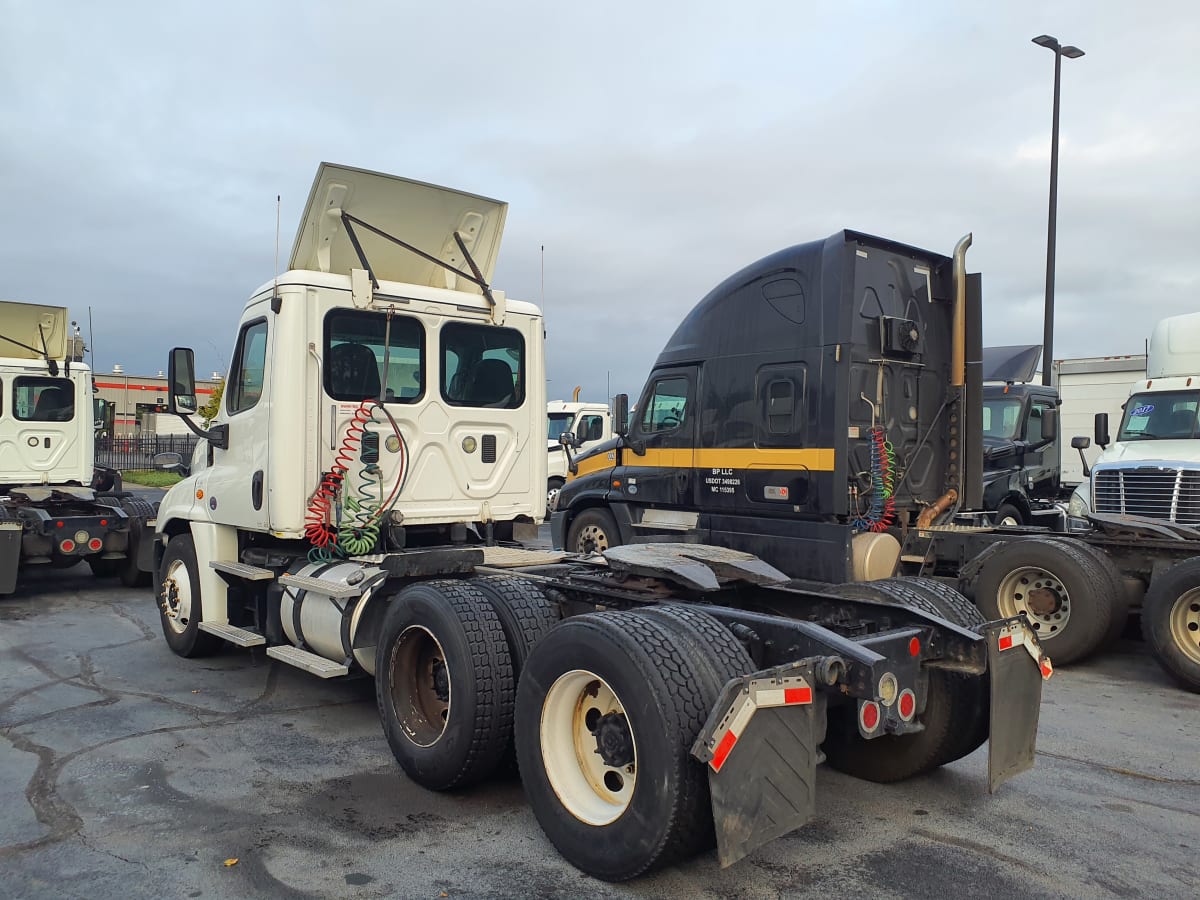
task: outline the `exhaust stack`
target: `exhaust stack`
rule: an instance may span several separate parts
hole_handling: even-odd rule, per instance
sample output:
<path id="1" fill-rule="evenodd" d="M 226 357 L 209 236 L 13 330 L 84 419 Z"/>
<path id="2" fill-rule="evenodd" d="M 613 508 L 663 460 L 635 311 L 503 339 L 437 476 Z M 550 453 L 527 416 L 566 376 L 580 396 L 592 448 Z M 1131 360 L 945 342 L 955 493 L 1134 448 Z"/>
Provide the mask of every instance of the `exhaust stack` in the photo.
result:
<path id="1" fill-rule="evenodd" d="M 968 233 L 956 244 L 953 254 L 953 272 L 954 302 L 952 324 L 951 387 L 962 387 L 965 383 L 966 347 L 966 272 L 965 259 L 967 250 L 972 244 L 974 234 Z"/>

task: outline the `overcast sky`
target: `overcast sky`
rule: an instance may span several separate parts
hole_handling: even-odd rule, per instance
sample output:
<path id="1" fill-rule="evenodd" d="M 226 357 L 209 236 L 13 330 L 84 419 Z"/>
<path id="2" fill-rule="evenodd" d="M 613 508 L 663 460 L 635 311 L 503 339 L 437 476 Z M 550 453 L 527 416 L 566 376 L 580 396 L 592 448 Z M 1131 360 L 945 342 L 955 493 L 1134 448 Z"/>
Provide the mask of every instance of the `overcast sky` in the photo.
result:
<path id="1" fill-rule="evenodd" d="M 194 346 L 199 375 L 224 369 L 244 299 L 273 272 L 275 196 L 281 194 L 284 262 L 318 162 L 328 159 L 506 199 L 511 204 L 494 284 L 516 298 L 542 303 L 542 253 L 550 398 L 566 397 L 577 383 L 589 399 L 638 388 L 679 319 L 719 280 L 767 253 L 851 227 L 948 254 L 963 232 L 975 233 L 969 267 L 983 273 L 986 343 L 1041 342 L 1054 54 L 1029 41 L 1046 32 L 1087 52 L 1063 64 L 1055 356 L 1139 353 L 1155 319 L 1200 309 L 1200 57 L 1200 5 L 1193 2 L 820 3 L 608 2 L 301 2 L 107 3 L 0 0 L 0 298 L 66 305 L 85 327 L 91 306 L 96 368 L 150 374 L 164 367 L 169 346 Z"/>

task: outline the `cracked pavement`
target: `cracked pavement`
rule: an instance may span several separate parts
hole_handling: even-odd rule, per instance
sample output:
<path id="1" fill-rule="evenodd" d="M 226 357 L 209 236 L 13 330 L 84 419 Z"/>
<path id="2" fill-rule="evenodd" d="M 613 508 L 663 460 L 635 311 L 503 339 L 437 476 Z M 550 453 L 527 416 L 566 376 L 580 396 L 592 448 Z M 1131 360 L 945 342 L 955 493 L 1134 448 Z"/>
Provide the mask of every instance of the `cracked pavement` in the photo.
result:
<path id="1" fill-rule="evenodd" d="M 838 893 L 876 897 L 1195 897 L 1200 891 L 1200 697 L 1175 688 L 1135 642 L 1123 642 L 1103 658 L 1058 673 L 1045 689 L 1037 766 L 987 796 L 985 750 L 923 778 L 892 786 L 877 786 L 820 769 L 817 820 L 722 871 L 712 854 L 627 885 L 607 885 L 584 877 L 558 857 L 532 818 L 517 781 L 500 781 L 463 792 L 433 795 L 408 782 L 394 764 L 379 727 L 369 681 L 322 681 L 253 652 L 231 648 L 212 658 L 188 661 L 173 656 L 163 641 L 152 594 L 94 580 L 82 568 L 32 575 L 17 594 L 0 603 L 0 897 L 556 897 L 560 896 L 815 897 Z"/>

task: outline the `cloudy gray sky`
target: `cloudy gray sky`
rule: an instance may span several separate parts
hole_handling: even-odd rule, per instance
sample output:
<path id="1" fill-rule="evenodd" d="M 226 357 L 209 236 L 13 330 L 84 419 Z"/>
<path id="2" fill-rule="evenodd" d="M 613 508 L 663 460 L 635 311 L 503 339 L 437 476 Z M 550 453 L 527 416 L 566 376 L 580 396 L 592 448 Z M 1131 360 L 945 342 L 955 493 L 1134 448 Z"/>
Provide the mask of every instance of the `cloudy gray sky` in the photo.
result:
<path id="1" fill-rule="evenodd" d="M 495 284 L 513 297 L 541 302 L 543 245 L 549 396 L 564 398 L 577 383 L 596 400 L 607 390 L 635 392 L 680 317 L 725 275 L 774 250 L 851 227 L 947 253 L 963 232 L 974 231 L 971 268 L 984 273 L 987 343 L 1041 342 L 1053 54 L 1029 42 L 1044 31 L 1085 49 L 1085 58 L 1064 61 L 1060 161 L 1056 357 L 1139 352 L 1157 318 L 1199 308 L 1200 8 L 1195 2 L 743 2 L 421 2 L 71 2 L 0 0 L 0 298 L 68 305 L 83 323 L 92 307 L 96 367 L 143 373 L 162 369 L 170 345 L 192 344 L 201 373 L 223 369 L 244 298 L 273 273 L 275 195 L 282 194 L 284 260 L 317 164 L 323 159 L 462 188 L 511 203 Z"/>

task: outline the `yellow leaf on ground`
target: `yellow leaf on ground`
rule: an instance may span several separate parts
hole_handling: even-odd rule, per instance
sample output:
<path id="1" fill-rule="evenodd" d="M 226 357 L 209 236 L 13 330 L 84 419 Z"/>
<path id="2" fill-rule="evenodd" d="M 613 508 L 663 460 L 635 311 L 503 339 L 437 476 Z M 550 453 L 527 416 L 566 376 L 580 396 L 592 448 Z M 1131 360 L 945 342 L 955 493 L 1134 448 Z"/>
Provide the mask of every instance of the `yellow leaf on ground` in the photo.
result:
<path id="1" fill-rule="evenodd" d="M 233 857 L 225 860 L 223 864 L 226 867 L 231 867 L 237 865 L 239 861 L 239 858 Z"/>

